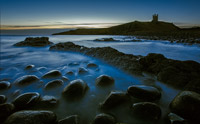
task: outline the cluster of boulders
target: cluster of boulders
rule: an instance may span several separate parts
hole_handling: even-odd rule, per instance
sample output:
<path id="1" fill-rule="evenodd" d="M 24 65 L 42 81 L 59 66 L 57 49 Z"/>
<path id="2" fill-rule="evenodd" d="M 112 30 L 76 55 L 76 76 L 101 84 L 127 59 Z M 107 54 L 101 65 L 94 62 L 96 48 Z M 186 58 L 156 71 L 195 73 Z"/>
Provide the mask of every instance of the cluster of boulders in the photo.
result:
<path id="1" fill-rule="evenodd" d="M 28 37 L 23 41 L 19 42 L 13 45 L 16 46 L 30 46 L 41 47 L 51 45 L 54 43 L 50 42 L 48 37 L 35 37 L 37 38 L 32 37 Z"/>

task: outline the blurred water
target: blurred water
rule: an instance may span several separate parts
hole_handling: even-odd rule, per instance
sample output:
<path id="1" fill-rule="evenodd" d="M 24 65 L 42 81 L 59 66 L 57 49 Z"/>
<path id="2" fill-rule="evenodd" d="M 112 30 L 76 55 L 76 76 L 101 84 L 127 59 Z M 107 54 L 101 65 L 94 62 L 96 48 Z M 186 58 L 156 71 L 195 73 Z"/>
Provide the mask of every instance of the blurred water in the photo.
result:
<path id="1" fill-rule="evenodd" d="M 157 81 L 154 76 L 148 75 L 144 75 L 144 77 L 138 77 L 129 75 L 124 72 L 101 61 L 97 59 L 93 58 L 77 53 L 70 52 L 48 51 L 49 47 L 33 48 L 35 47 L 14 47 L 13 44 L 20 41 L 24 40 L 27 36 L 1 36 L 0 57 L 0 80 L 7 80 L 13 83 L 15 79 L 23 75 L 32 74 L 36 75 L 40 78 L 43 74 L 51 70 L 56 69 L 61 71 L 62 75 L 66 76 L 70 81 L 78 78 L 82 79 L 87 83 L 90 88 L 84 98 L 79 101 L 73 102 L 64 100 L 61 96 L 62 89 L 70 82 L 65 82 L 63 86 L 47 91 L 43 89 L 44 86 L 49 80 L 40 79 L 45 83 L 35 83 L 28 86 L 20 87 L 14 85 L 8 90 L 4 91 L 0 91 L 0 94 L 5 94 L 8 98 L 8 102 L 11 102 L 16 96 L 11 95 L 17 90 L 20 90 L 20 93 L 31 92 L 39 92 L 42 96 L 47 95 L 52 95 L 59 98 L 60 102 L 59 106 L 54 109 L 49 109 L 56 113 L 59 119 L 63 118 L 69 115 L 76 114 L 80 115 L 82 120 L 82 124 L 91 122 L 95 115 L 103 111 L 98 109 L 99 103 L 103 101 L 110 92 L 110 91 L 117 90 L 126 92 L 127 88 L 132 85 L 139 84 L 152 85 L 160 89 L 162 96 L 161 100 L 157 104 L 161 106 L 163 118 L 167 114 L 168 110 L 168 106 L 170 102 L 179 91 Z M 88 35 L 84 36 L 49 36 L 51 41 L 55 43 L 62 42 L 71 41 L 77 44 L 82 45 L 89 47 L 97 47 L 110 46 L 119 50 L 123 52 L 132 54 L 145 55 L 151 52 L 161 53 L 168 57 L 183 60 L 187 60 L 187 59 L 199 61 L 199 48 L 196 46 L 189 46 L 177 44 L 171 44 L 167 42 L 148 41 L 136 42 L 127 42 L 132 38 L 124 36 L 101 36 Z M 130 114 L 128 110 L 130 106 L 123 106 L 108 113 L 115 115 L 119 122 L 131 124 L 134 122 L 143 123 L 136 119 Z M 102 89 L 95 86 L 95 78 L 102 74 L 106 74 L 112 76 L 115 80 L 115 85 L 112 87 Z M 95 63 L 99 66 L 99 70 L 89 69 L 87 74 L 83 75 L 78 75 L 78 67 L 86 67 L 88 63 Z M 107 38 L 112 37 L 116 39 L 122 41 L 110 42 L 97 42 L 92 40 L 99 38 Z M 35 71 L 30 71 L 24 70 L 25 67 L 31 64 L 35 64 Z M 65 73 L 69 71 L 72 71 L 76 74 L 73 76 L 69 76 Z M 77 62 L 79 64 L 76 66 L 70 66 L 68 65 L 73 62 Z M 44 71 L 38 71 L 40 67 L 45 67 Z M 162 119 L 155 123 L 163 123 Z M 172 55 L 170 54 L 175 53 Z"/>

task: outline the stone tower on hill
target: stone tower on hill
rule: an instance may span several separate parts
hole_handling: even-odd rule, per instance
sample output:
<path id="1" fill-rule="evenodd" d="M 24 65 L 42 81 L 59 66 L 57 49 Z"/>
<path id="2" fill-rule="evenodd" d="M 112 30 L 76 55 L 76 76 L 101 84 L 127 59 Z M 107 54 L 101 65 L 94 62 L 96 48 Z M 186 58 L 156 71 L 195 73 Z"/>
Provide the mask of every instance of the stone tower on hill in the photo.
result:
<path id="1" fill-rule="evenodd" d="M 158 14 L 154 14 L 153 17 L 152 22 L 158 22 Z"/>

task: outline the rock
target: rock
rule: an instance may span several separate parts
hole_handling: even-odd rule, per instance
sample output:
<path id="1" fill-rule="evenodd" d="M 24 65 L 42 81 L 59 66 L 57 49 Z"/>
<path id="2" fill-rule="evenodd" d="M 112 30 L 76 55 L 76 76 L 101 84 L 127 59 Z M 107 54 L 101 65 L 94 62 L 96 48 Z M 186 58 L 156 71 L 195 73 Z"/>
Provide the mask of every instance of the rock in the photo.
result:
<path id="1" fill-rule="evenodd" d="M 172 112 L 186 119 L 194 121 L 199 121 L 200 123 L 200 94 L 196 93 L 192 91 L 183 91 L 181 92 L 174 98 L 170 104 L 170 108 Z"/>
<path id="2" fill-rule="evenodd" d="M 65 82 L 69 81 L 69 80 L 66 76 L 62 76 L 62 80 Z"/>
<path id="3" fill-rule="evenodd" d="M 37 76 L 33 75 L 26 75 L 24 76 L 23 76 L 15 80 L 14 83 L 17 85 L 27 85 L 40 80 L 39 79 Z"/>
<path id="4" fill-rule="evenodd" d="M 0 104 L 2 104 L 6 102 L 7 98 L 5 95 L 0 95 Z"/>
<path id="5" fill-rule="evenodd" d="M 112 38 L 103 38 L 101 39 L 96 39 L 93 41 L 117 41 Z"/>
<path id="6" fill-rule="evenodd" d="M 59 120 L 58 124 L 79 124 L 80 122 L 80 117 L 77 115 L 72 115 L 70 116 L 69 116 L 63 119 Z"/>
<path id="7" fill-rule="evenodd" d="M 77 66 L 81 65 L 77 62 L 71 62 L 73 63 L 69 63 L 68 66 Z"/>
<path id="8" fill-rule="evenodd" d="M 58 105 L 59 101 L 58 99 L 53 96 L 50 96 L 46 95 L 42 97 L 38 104 L 39 106 L 43 108 L 47 108 L 56 107 Z"/>
<path id="9" fill-rule="evenodd" d="M 101 75 L 95 79 L 97 80 L 95 81 L 97 86 L 103 87 L 104 86 L 108 86 L 114 84 L 114 79 L 111 77 L 107 75 Z"/>
<path id="10" fill-rule="evenodd" d="M 43 73 L 47 71 L 47 68 L 45 67 L 38 67 L 37 70 Z"/>
<path id="11" fill-rule="evenodd" d="M 53 78 L 62 76 L 61 72 L 57 70 L 54 70 L 50 71 L 43 75 L 42 78 Z"/>
<path id="12" fill-rule="evenodd" d="M 159 100 L 161 98 L 161 94 L 159 90 L 156 88 L 151 86 L 139 85 L 132 85 L 134 86 L 130 86 L 127 91 L 128 94 L 133 97 L 144 100 L 148 101 L 152 101 Z"/>
<path id="13" fill-rule="evenodd" d="M 92 124 L 116 124 L 116 121 L 114 117 L 110 115 L 103 113 L 96 115 L 95 119 L 94 119 Z"/>
<path id="14" fill-rule="evenodd" d="M 14 105 L 9 103 L 3 103 L 5 104 L 0 104 L 0 123 L 2 123 L 11 113 L 12 115 L 12 113 L 14 109 Z"/>
<path id="15" fill-rule="evenodd" d="M 170 119 L 170 124 L 187 124 L 186 120 L 179 116 L 173 113 L 169 113 L 168 115 L 169 121 Z"/>
<path id="16" fill-rule="evenodd" d="M 38 102 L 40 98 L 40 94 L 36 92 L 27 92 L 29 93 L 25 93 L 20 95 L 16 98 L 14 99 L 12 103 L 14 104 L 17 110 L 19 110 L 29 108 L 33 106 Z"/>
<path id="17" fill-rule="evenodd" d="M 63 85 L 64 84 L 62 80 L 58 79 L 56 80 L 54 80 L 49 82 L 45 85 L 44 89 L 48 90 L 49 89 L 55 88 Z"/>
<path id="18" fill-rule="evenodd" d="M 69 83 L 64 89 L 62 93 L 64 97 L 74 99 L 82 97 L 86 92 L 89 87 L 88 87 L 87 83 L 86 83 L 82 80 L 80 79 L 76 79 L 78 80 L 74 80 Z"/>
<path id="19" fill-rule="evenodd" d="M 48 37 L 34 37 L 36 38 L 31 37 L 27 37 L 24 41 L 19 42 L 13 45 L 16 46 L 29 46 L 38 47 L 42 47 L 46 46 L 51 45 L 54 43 L 50 42 Z"/>
<path id="20" fill-rule="evenodd" d="M 0 81 L 0 90 L 4 90 L 10 88 L 11 87 L 11 83 L 8 81 Z"/>
<path id="21" fill-rule="evenodd" d="M 98 65 L 93 63 L 89 63 L 88 65 L 87 63 L 87 68 L 98 68 Z"/>
<path id="22" fill-rule="evenodd" d="M 135 117 L 142 119 L 152 120 L 156 120 L 160 119 L 161 115 L 161 110 L 159 106 L 154 103 L 148 102 L 139 102 L 141 103 L 137 103 L 133 104 L 132 108 L 131 108 L 133 113 Z"/>
<path id="23" fill-rule="evenodd" d="M 74 76 L 74 72 L 70 71 L 65 74 L 72 76 L 73 74 Z"/>
<path id="24" fill-rule="evenodd" d="M 25 68 L 25 70 L 29 70 L 34 68 L 36 66 L 34 65 L 27 65 Z"/>
<path id="25" fill-rule="evenodd" d="M 14 113 L 7 118 L 4 124 L 57 124 L 57 119 L 56 114 L 52 113 L 54 112 L 48 111 L 37 111 L 28 110 L 24 111 L 19 111 Z"/>
<path id="26" fill-rule="evenodd" d="M 119 91 L 112 91 L 105 100 L 104 102 L 100 103 L 101 108 L 106 109 L 110 109 L 119 105 L 123 103 L 128 101 L 128 95 L 127 97 L 126 93 Z"/>
<path id="27" fill-rule="evenodd" d="M 21 91 L 22 90 L 19 89 L 15 90 L 12 94 L 13 98 L 14 97 L 18 96 L 21 92 Z"/>
<path id="28" fill-rule="evenodd" d="M 78 71 L 78 74 L 84 74 L 88 73 L 88 70 L 82 67 L 80 67 Z"/>

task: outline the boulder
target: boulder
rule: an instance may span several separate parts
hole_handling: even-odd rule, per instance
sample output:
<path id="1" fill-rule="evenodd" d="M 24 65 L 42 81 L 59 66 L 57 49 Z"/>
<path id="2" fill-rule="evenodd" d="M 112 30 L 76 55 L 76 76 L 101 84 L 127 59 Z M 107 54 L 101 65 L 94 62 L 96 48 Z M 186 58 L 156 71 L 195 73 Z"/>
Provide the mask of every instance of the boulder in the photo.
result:
<path id="1" fill-rule="evenodd" d="M 59 101 L 58 99 L 53 96 L 50 96 L 46 95 L 42 97 L 38 104 L 39 106 L 43 108 L 47 108 L 56 107 L 58 105 Z"/>
<path id="2" fill-rule="evenodd" d="M 50 71 L 43 75 L 42 78 L 53 78 L 62 76 L 61 72 L 57 70 L 54 70 Z"/>
<path id="3" fill-rule="evenodd" d="M 94 120 L 93 120 L 92 124 L 116 124 L 116 119 L 112 116 L 108 114 L 102 113 L 97 115 L 96 116 Z"/>
<path id="4" fill-rule="evenodd" d="M 87 74 L 88 72 L 88 70 L 86 68 L 82 67 L 81 66 L 78 70 L 78 74 Z"/>
<path id="5" fill-rule="evenodd" d="M 65 82 L 69 81 L 69 80 L 66 76 L 62 76 L 62 80 Z"/>
<path id="6" fill-rule="evenodd" d="M 86 92 L 89 87 L 88 88 L 87 82 L 86 84 L 83 80 L 79 79 L 76 79 L 78 80 L 74 80 L 69 83 L 64 89 L 62 93 L 64 97 L 74 99 L 82 97 Z"/>
<path id="7" fill-rule="evenodd" d="M 9 103 L 3 103 L 5 104 L 0 104 L 0 123 L 2 123 L 11 113 L 12 115 L 12 113 L 14 109 L 14 105 Z"/>
<path id="8" fill-rule="evenodd" d="M 20 77 L 14 81 L 15 84 L 21 86 L 22 85 L 26 85 L 39 81 L 39 78 L 37 76 L 33 75 L 26 75 L 21 77 Z"/>
<path id="9" fill-rule="evenodd" d="M 34 65 L 27 65 L 25 68 L 25 70 L 29 70 L 34 68 L 36 66 Z"/>
<path id="10" fill-rule="evenodd" d="M 6 102 L 7 98 L 5 95 L 0 95 L 0 104 L 2 104 Z"/>
<path id="11" fill-rule="evenodd" d="M 154 103 L 148 102 L 139 102 L 141 103 L 137 103 L 133 104 L 132 109 L 131 107 L 134 116 L 140 119 L 155 120 L 156 120 L 160 119 L 161 115 L 161 110 L 159 106 Z"/>
<path id="12" fill-rule="evenodd" d="M 104 86 L 108 86 L 114 84 L 114 80 L 111 76 L 105 75 L 99 75 L 101 76 L 97 77 L 95 82 L 97 86 L 104 87 Z"/>
<path id="13" fill-rule="evenodd" d="M 64 83 L 62 80 L 58 79 L 51 81 L 46 84 L 44 88 L 45 89 L 47 90 L 58 87 L 63 85 Z"/>
<path id="14" fill-rule="evenodd" d="M 77 66 L 81 65 L 77 62 L 72 62 L 67 65 L 69 66 Z"/>
<path id="15" fill-rule="evenodd" d="M 98 65 L 94 63 L 89 63 L 88 65 L 87 63 L 87 68 L 98 68 Z"/>
<path id="16" fill-rule="evenodd" d="M 29 46 L 38 47 L 42 47 L 46 46 L 51 45 L 54 43 L 50 42 L 48 37 L 34 37 L 36 38 L 31 37 L 27 37 L 24 41 L 19 42 L 13 45 L 16 46 Z"/>
<path id="17" fill-rule="evenodd" d="M 70 116 L 69 116 L 63 119 L 59 120 L 58 124 L 79 124 L 80 122 L 80 117 L 77 115 L 72 115 Z"/>
<path id="18" fill-rule="evenodd" d="M 72 76 L 73 74 L 74 76 L 74 72 L 70 71 L 65 74 Z"/>
<path id="19" fill-rule="evenodd" d="M 5 124 L 57 124 L 57 119 L 56 114 L 52 113 L 54 112 L 48 111 L 37 111 L 27 110 L 25 111 L 19 111 L 14 113 L 8 117 L 4 123 Z"/>
<path id="20" fill-rule="evenodd" d="M 183 91 L 181 92 L 174 98 L 170 104 L 170 108 L 172 112 L 178 115 L 179 115 L 184 118 L 190 120 L 199 121 L 200 123 L 200 94 L 196 93 L 192 91 Z"/>
<path id="21" fill-rule="evenodd" d="M 10 88 L 11 87 L 11 83 L 8 81 L 0 81 L 0 90 L 4 90 Z"/>
<path id="22" fill-rule="evenodd" d="M 16 98 L 14 99 L 12 103 L 14 104 L 17 110 L 25 109 L 28 108 L 32 107 L 38 102 L 40 98 L 40 94 L 36 92 L 27 92 L 29 93 L 25 93 L 20 95 Z"/>
<path id="23" fill-rule="evenodd" d="M 106 101 L 104 101 L 101 103 L 100 104 L 101 108 L 104 109 L 110 109 L 114 107 L 118 106 L 123 103 L 128 101 L 129 99 L 127 95 L 126 94 L 126 93 L 119 91 L 112 91 L 105 100 Z"/>
<path id="24" fill-rule="evenodd" d="M 139 85 L 132 85 L 134 86 L 130 86 L 127 91 L 128 94 L 133 97 L 147 101 L 152 101 L 159 100 L 161 98 L 161 94 L 159 90 L 156 88 L 151 86 Z"/>

